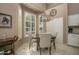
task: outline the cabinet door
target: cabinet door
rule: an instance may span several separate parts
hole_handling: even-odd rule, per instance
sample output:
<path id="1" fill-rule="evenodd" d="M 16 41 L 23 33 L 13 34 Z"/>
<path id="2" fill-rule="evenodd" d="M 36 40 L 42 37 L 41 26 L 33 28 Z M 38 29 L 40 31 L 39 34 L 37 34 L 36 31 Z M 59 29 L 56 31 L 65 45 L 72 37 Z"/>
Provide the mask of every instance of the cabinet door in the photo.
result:
<path id="1" fill-rule="evenodd" d="M 74 46 L 79 47 L 79 35 L 68 35 L 68 44 Z"/>
<path id="2" fill-rule="evenodd" d="M 71 45 L 76 46 L 78 46 L 79 48 L 79 43 L 78 45 L 79 42 L 77 38 L 73 38 L 72 40 L 71 38 Z"/>
<path id="3" fill-rule="evenodd" d="M 79 25 L 79 14 L 75 14 L 77 15 L 70 15 L 68 18 L 68 25 L 70 26 L 74 26 Z"/>

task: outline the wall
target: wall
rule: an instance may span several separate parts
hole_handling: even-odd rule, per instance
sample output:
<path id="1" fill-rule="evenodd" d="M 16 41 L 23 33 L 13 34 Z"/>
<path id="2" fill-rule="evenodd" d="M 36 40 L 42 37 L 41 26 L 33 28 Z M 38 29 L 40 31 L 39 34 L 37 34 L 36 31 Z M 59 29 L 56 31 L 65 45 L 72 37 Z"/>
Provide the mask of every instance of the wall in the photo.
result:
<path id="1" fill-rule="evenodd" d="M 65 3 L 48 3 L 47 5 L 49 6 L 47 8 L 49 9 L 55 7 L 59 5 L 64 4 Z"/>
<path id="2" fill-rule="evenodd" d="M 23 15 L 23 11 L 21 6 L 22 5 L 18 4 L 18 35 L 19 39 L 23 38 L 22 33 L 22 26 L 23 20 L 22 19 Z"/>
<path id="3" fill-rule="evenodd" d="M 56 43 L 59 44 L 57 43 L 62 44 L 63 42 L 63 17 L 59 17 L 61 18 L 56 18 L 52 20 L 51 19 L 48 23 L 47 21 L 47 31 L 51 33 L 52 35 L 56 35 L 57 32 Z"/>
<path id="4" fill-rule="evenodd" d="M 3 3 L 5 4 L 0 4 L 0 13 L 3 13 L 8 14 L 12 16 L 12 28 L 0 28 L 0 38 L 10 37 L 15 35 L 19 35 L 18 36 L 21 40 L 22 36 L 22 9 L 20 4 L 16 4 L 12 3 L 14 4 L 10 3 Z"/>
<path id="5" fill-rule="evenodd" d="M 68 15 L 77 14 L 79 14 L 79 3 L 69 3 L 68 6 Z"/>
<path id="6" fill-rule="evenodd" d="M 61 4 L 61 5 L 55 7 L 51 7 L 51 8 L 45 11 L 47 15 L 48 14 L 49 16 L 51 9 L 56 9 L 57 10 L 57 14 L 53 17 L 52 16 L 53 19 L 58 17 L 62 17 L 64 13 L 65 12 L 64 7 L 65 4 Z M 48 9 L 50 7 L 49 5 Z"/>
<path id="7" fill-rule="evenodd" d="M 8 14 L 12 16 L 12 28 L 0 28 L 0 39 L 3 38 L 7 37 L 11 37 L 18 34 L 18 30 L 16 29 L 18 29 L 17 24 L 18 26 L 17 22 L 18 24 L 17 20 L 18 22 L 18 15 L 17 4 L 12 4 L 8 3 L 10 4 L 6 3 L 5 4 L 3 3 L 1 4 L 0 5 L 0 13 L 3 13 Z"/>

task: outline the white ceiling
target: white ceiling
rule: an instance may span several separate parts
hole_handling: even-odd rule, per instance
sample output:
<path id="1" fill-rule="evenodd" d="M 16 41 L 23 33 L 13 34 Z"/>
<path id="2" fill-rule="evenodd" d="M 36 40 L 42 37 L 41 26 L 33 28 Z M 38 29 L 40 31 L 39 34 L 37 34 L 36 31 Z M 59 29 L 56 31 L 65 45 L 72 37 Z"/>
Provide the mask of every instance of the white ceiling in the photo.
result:
<path id="1" fill-rule="evenodd" d="M 61 4 L 63 3 L 23 3 L 24 6 L 34 10 L 35 11 L 42 12 L 46 10 L 47 9 L 52 8 Z"/>
<path id="2" fill-rule="evenodd" d="M 29 8 L 35 10 L 33 11 L 38 11 L 42 12 L 46 9 L 46 5 L 42 3 L 24 3 L 26 4 L 22 4 Z"/>

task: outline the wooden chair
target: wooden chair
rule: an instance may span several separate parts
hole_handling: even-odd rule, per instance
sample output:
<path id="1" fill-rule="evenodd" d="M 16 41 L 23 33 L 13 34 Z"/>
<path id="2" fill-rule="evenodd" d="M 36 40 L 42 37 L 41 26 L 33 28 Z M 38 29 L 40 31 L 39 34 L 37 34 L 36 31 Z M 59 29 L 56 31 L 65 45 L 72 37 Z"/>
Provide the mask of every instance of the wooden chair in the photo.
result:
<path id="1" fill-rule="evenodd" d="M 37 43 L 37 38 L 32 36 L 32 34 L 30 33 L 28 34 L 29 38 L 29 50 L 33 44 L 33 43 Z"/>
<path id="2" fill-rule="evenodd" d="M 55 35 L 51 35 L 51 47 L 53 42 L 54 49 L 56 50 L 56 41 L 55 43 L 57 36 L 58 33 L 53 34 Z"/>

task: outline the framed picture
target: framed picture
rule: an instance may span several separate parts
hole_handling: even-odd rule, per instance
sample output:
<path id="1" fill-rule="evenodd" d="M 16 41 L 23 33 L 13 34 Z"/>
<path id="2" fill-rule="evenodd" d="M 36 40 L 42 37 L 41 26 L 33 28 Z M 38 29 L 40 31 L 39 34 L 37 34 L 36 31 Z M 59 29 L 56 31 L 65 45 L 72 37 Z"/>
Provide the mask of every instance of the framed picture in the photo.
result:
<path id="1" fill-rule="evenodd" d="M 11 28 L 12 26 L 12 16 L 7 14 L 0 13 L 0 28 Z"/>

